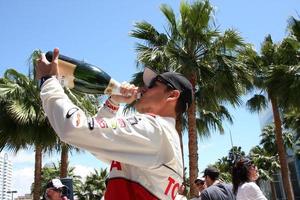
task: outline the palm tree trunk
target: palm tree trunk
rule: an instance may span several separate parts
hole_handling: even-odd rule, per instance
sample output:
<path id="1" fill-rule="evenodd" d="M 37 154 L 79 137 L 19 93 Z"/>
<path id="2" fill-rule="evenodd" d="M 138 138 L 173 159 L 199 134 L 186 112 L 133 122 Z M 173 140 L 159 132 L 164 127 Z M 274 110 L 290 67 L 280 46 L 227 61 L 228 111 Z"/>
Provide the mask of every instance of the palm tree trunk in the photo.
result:
<path id="1" fill-rule="evenodd" d="M 276 200 L 276 192 L 275 185 L 273 181 L 270 181 L 270 185 L 272 194 L 272 200 Z"/>
<path id="2" fill-rule="evenodd" d="M 194 182 L 198 175 L 198 145 L 196 127 L 196 118 L 195 113 L 196 115 L 195 105 L 195 101 L 194 99 L 188 111 L 188 125 L 189 139 L 188 143 L 189 149 L 189 164 L 190 192 L 190 197 L 192 197 L 196 196 L 198 192 L 197 191 Z M 191 80 L 190 80 L 193 86 L 195 89 L 195 85 L 196 75 L 192 75 Z"/>
<path id="3" fill-rule="evenodd" d="M 286 196 L 288 200 L 294 200 L 293 190 L 291 184 L 291 183 L 289 175 L 289 171 L 286 156 L 286 152 L 283 141 L 282 134 L 282 124 L 279 111 L 278 109 L 277 102 L 275 98 L 271 97 L 270 99 L 271 101 L 273 113 L 275 128 L 275 133 L 276 143 L 278 151 L 282 177 L 284 190 L 285 190 Z"/>
<path id="4" fill-rule="evenodd" d="M 40 145 L 35 145 L 35 164 L 34 181 L 34 187 L 33 196 L 33 200 L 40 200 L 41 192 L 41 179 L 42 161 L 42 146 Z"/>
<path id="5" fill-rule="evenodd" d="M 176 117 L 176 129 L 179 135 L 180 143 L 181 150 L 182 155 L 183 171 L 183 179 L 185 183 L 185 168 L 184 159 L 183 144 L 183 140 L 182 125 L 182 115 L 180 115 Z"/>
<path id="6" fill-rule="evenodd" d="M 61 162 L 60 177 L 63 178 L 67 177 L 68 171 L 68 151 L 69 153 L 67 145 L 64 143 L 62 143 L 61 146 L 62 149 L 61 154 Z"/>

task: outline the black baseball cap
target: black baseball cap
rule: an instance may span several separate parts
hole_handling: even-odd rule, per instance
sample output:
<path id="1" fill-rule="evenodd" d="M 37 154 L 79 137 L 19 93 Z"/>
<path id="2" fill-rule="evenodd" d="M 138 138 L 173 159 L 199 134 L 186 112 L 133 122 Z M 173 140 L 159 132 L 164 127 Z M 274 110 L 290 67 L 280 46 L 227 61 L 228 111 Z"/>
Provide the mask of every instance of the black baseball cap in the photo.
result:
<path id="1" fill-rule="evenodd" d="M 162 78 L 165 81 L 175 89 L 180 91 L 180 98 L 181 105 L 183 105 L 185 109 L 183 110 L 185 111 L 188 109 L 192 102 L 193 98 L 193 89 L 192 85 L 188 79 L 181 74 L 176 72 L 166 72 L 159 74 L 157 73 L 153 70 L 147 67 L 145 67 L 143 75 L 143 79 L 145 86 L 149 86 L 152 80 L 158 77 Z"/>
<path id="2" fill-rule="evenodd" d="M 213 167 L 209 167 L 205 169 L 203 173 L 204 173 L 203 177 L 208 176 L 214 179 L 217 179 L 218 178 L 220 173 L 219 170 Z"/>

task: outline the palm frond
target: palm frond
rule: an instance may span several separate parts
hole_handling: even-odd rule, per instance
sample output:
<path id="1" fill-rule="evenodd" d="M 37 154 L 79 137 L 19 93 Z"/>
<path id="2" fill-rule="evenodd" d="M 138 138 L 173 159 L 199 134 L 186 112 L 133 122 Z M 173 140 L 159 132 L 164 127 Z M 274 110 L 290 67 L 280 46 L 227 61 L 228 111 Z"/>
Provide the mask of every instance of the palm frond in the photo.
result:
<path id="1" fill-rule="evenodd" d="M 282 106 L 287 108 L 290 106 L 295 106 L 299 108 L 300 108 L 300 103 L 299 99 L 300 93 L 300 65 L 295 66 L 291 66 L 282 65 L 271 68 L 268 72 L 266 80 L 266 85 L 268 89 L 268 93 L 271 95 L 278 97 L 278 103 Z"/>
<path id="2" fill-rule="evenodd" d="M 290 17 L 288 20 L 288 28 L 290 31 L 292 36 L 294 36 L 300 43 L 300 20 L 298 20 L 294 17 Z"/>
<path id="3" fill-rule="evenodd" d="M 36 76 L 35 78 L 36 72 L 36 63 L 37 59 L 39 59 L 42 53 L 42 50 L 38 49 L 37 49 L 33 51 L 31 55 L 30 55 L 28 59 L 29 73 L 28 75 L 30 79 L 35 80 L 36 80 Z"/>
<path id="4" fill-rule="evenodd" d="M 261 111 L 266 108 L 268 104 L 267 101 L 266 97 L 264 95 L 256 94 L 254 96 L 247 101 L 246 105 L 250 112 L 257 112 Z"/>

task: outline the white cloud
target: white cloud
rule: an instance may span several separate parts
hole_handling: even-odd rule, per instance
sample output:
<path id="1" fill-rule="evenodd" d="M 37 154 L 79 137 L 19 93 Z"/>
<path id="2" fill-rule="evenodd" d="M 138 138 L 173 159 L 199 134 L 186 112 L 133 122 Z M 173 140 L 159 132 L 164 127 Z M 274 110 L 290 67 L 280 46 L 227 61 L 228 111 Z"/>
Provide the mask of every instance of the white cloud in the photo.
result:
<path id="1" fill-rule="evenodd" d="M 34 163 L 35 159 L 35 155 L 33 151 L 27 151 L 21 150 L 16 154 L 12 153 L 8 153 L 9 157 L 13 163 Z"/>
<path id="2" fill-rule="evenodd" d="M 30 193 L 30 189 L 32 182 L 33 184 L 34 176 L 34 169 L 30 167 L 29 167 L 18 170 L 15 170 L 13 173 L 13 185 L 12 189 L 17 191 L 16 197 L 22 195 L 29 193 Z"/>
<path id="3" fill-rule="evenodd" d="M 86 176 L 90 174 L 90 173 L 94 171 L 94 167 L 90 167 L 81 165 L 75 165 L 74 168 L 75 166 L 74 174 L 81 176 L 83 179 L 84 180 Z"/>

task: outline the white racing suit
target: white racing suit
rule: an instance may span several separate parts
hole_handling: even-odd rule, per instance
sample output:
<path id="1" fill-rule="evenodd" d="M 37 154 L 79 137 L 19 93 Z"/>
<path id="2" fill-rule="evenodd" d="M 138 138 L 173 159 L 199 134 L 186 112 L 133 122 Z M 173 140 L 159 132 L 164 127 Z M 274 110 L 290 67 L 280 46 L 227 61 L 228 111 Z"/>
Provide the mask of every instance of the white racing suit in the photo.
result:
<path id="1" fill-rule="evenodd" d="M 97 116 L 91 118 L 86 116 L 85 113 L 71 102 L 60 85 L 56 78 L 49 78 L 43 85 L 41 91 L 41 97 L 46 115 L 55 131 L 62 141 L 67 143 L 89 151 L 100 160 L 107 162 L 111 164 L 108 184 L 105 196 L 105 200 L 174 200 L 179 187 L 183 180 L 183 170 L 179 137 L 175 127 L 175 118 L 161 117 L 148 114 L 137 114 L 130 117 L 117 117 L 114 111 L 105 105 L 100 108 Z"/>

